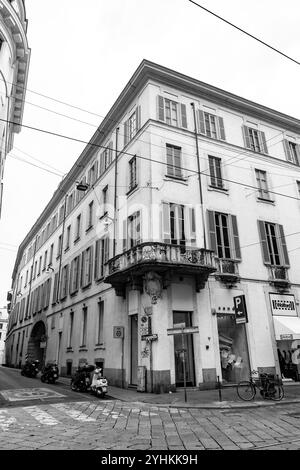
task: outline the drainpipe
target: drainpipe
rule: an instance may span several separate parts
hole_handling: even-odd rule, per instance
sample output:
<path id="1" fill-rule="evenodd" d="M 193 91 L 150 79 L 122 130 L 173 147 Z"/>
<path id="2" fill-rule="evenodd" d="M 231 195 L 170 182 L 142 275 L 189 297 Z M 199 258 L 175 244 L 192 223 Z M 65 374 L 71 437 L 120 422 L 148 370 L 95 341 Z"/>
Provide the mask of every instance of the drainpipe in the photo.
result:
<path id="1" fill-rule="evenodd" d="M 192 103 L 191 104 L 193 110 L 194 124 L 194 131 L 196 146 L 197 159 L 198 171 L 199 191 L 200 198 L 200 202 L 202 219 L 203 229 L 203 233 L 204 249 L 207 249 L 206 236 L 205 223 L 205 219 L 203 203 L 202 185 L 201 180 L 200 159 L 198 143 L 197 129 L 196 120 L 196 116 L 195 105 L 196 104 Z"/>
<path id="2" fill-rule="evenodd" d="M 64 209 L 63 219 L 62 234 L 62 238 L 60 252 L 60 259 L 59 266 L 57 283 L 56 302 L 60 301 L 59 300 L 59 291 L 61 272 L 62 261 L 62 257 L 64 241 L 65 222 L 66 218 L 66 210 L 67 200 L 68 194 L 65 194 Z"/>
<path id="3" fill-rule="evenodd" d="M 118 141 L 119 127 L 117 127 L 116 130 L 116 139 L 115 160 L 115 179 L 114 184 L 115 188 L 114 193 L 114 216 L 113 237 L 113 258 L 115 257 L 116 253 L 116 245 L 117 227 L 117 219 L 116 221 L 117 215 L 117 177 L 118 173 L 117 169 L 118 157 Z"/>
<path id="4" fill-rule="evenodd" d="M 29 290 L 28 299 L 26 307 L 25 317 L 27 318 L 28 315 L 29 305 L 31 302 L 30 303 L 30 298 L 32 287 L 33 276 L 34 268 L 35 257 L 36 253 L 37 241 L 37 235 L 35 239 L 34 250 L 33 259 L 30 274 L 30 283 Z"/>

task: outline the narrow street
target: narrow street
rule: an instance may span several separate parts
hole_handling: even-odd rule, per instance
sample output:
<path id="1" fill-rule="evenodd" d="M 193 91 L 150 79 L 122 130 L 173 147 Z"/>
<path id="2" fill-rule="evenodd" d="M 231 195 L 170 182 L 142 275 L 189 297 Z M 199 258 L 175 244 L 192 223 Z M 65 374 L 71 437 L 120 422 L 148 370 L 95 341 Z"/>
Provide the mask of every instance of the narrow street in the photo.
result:
<path id="1" fill-rule="evenodd" d="M 20 371 L 1 367 L 0 372 L 0 391 L 1 395 L 0 420 L 0 449 L 49 450 L 57 449 L 114 450 L 249 450 L 300 449 L 300 404 L 279 404 L 267 407 L 236 409 L 207 409 L 187 408 L 123 401 L 109 397 L 103 400 L 97 399 L 90 395 L 72 392 L 65 382 L 54 385 L 42 384 L 39 379 L 29 379 L 21 376 Z"/>

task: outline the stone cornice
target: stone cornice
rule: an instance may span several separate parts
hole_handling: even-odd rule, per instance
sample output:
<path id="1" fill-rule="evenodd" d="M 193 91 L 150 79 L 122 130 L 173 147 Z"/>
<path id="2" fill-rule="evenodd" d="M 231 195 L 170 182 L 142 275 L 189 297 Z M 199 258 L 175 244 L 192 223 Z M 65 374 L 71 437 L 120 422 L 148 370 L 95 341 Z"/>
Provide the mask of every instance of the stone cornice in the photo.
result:
<path id="1" fill-rule="evenodd" d="M 153 81 L 173 87 L 198 99 L 210 100 L 220 106 L 235 110 L 246 115 L 294 132 L 300 135 L 300 120 L 271 109 L 190 77 L 147 60 L 143 60 L 111 108 L 69 172 L 57 189 L 42 213 L 20 245 L 17 256 L 13 273 L 13 279 L 17 271 L 18 265 L 25 248 L 31 241 L 71 187 L 82 172 L 82 170 L 94 156 L 96 150 L 93 144 L 100 145 L 105 144 L 108 135 L 114 130 L 130 104 L 139 94 L 147 82 Z"/>

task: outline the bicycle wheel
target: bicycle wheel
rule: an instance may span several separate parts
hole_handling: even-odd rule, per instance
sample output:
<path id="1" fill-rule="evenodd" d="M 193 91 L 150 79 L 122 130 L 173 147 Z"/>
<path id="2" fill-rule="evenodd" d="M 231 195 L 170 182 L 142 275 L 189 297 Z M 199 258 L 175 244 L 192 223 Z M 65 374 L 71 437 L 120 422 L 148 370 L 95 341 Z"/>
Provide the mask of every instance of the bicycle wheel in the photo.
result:
<path id="1" fill-rule="evenodd" d="M 284 396 L 284 390 L 282 385 L 280 385 L 275 384 L 272 388 L 272 393 L 270 394 L 269 395 L 271 399 L 271 400 L 278 401 L 282 400 Z"/>
<path id="2" fill-rule="evenodd" d="M 237 386 L 237 393 L 239 397 L 240 398 L 244 401 L 248 401 L 252 400 L 255 396 L 256 392 L 255 386 L 249 381 L 241 381 Z"/>

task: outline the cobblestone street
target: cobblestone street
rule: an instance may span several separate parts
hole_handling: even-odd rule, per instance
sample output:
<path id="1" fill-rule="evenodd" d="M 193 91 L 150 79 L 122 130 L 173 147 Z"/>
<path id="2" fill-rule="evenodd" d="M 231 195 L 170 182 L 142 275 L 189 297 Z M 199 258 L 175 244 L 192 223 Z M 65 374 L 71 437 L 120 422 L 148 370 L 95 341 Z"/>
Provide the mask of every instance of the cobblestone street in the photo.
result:
<path id="1" fill-rule="evenodd" d="M 0 409 L 0 449 L 51 450 L 55 449 L 116 450 L 130 449 L 135 450 L 203 450 L 286 449 L 300 449 L 300 405 L 295 404 L 253 409 L 233 410 L 209 410 L 190 408 L 176 408 L 150 405 L 138 403 L 125 403 L 118 400 L 107 400 L 102 402 L 96 401 L 67 402 L 43 405 L 6 408 Z"/>

